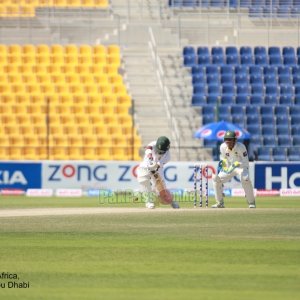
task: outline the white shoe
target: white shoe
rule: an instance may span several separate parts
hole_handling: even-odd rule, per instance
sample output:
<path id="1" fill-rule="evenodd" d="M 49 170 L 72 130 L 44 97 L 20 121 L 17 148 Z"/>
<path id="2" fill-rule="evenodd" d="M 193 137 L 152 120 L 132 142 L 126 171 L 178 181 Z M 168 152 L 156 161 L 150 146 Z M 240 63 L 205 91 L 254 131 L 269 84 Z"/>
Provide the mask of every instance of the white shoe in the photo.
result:
<path id="1" fill-rule="evenodd" d="M 217 203 L 211 206 L 213 208 L 225 208 L 224 203 Z"/>
<path id="2" fill-rule="evenodd" d="M 250 203 L 249 208 L 256 208 L 256 205 L 255 204 L 251 204 Z"/>
<path id="3" fill-rule="evenodd" d="M 146 202 L 146 208 L 150 209 L 154 209 L 155 208 L 155 204 L 152 202 Z"/>

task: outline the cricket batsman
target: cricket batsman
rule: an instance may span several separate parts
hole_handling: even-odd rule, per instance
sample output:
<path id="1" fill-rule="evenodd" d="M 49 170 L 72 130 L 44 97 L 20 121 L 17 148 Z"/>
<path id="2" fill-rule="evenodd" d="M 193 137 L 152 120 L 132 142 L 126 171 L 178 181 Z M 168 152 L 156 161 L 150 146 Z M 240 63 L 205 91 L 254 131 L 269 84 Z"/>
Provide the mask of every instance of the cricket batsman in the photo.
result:
<path id="1" fill-rule="evenodd" d="M 240 178 L 243 189 L 244 189 L 249 208 L 256 208 L 254 193 L 253 188 L 251 181 L 249 177 L 249 161 L 247 151 L 245 145 L 241 143 L 237 142 L 236 135 L 234 131 L 227 131 L 224 136 L 224 141 L 220 147 L 220 155 L 219 170 L 218 174 L 213 175 L 213 185 L 215 194 L 216 204 L 212 205 L 212 208 L 224 208 L 223 189 L 223 184 L 229 181 L 233 177 L 238 175 Z"/>
<path id="2" fill-rule="evenodd" d="M 153 196 L 157 196 L 161 204 L 167 204 L 171 205 L 175 209 L 179 208 L 179 204 L 175 201 L 173 201 L 173 197 L 166 187 L 163 175 L 163 167 L 166 163 L 170 161 L 170 140 L 166 136 L 162 136 L 157 139 L 157 141 L 150 142 L 145 149 L 145 153 L 144 158 L 137 169 L 137 179 L 141 187 L 142 194 L 146 204 L 146 208 L 152 209 L 156 208 L 155 207 Z"/>

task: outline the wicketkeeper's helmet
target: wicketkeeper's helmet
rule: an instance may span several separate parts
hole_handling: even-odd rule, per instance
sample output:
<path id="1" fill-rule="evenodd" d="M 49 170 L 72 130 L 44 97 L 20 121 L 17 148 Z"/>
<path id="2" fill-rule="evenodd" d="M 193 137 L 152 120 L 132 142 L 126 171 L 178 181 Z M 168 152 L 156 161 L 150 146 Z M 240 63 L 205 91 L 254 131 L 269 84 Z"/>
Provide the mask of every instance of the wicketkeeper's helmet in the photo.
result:
<path id="1" fill-rule="evenodd" d="M 170 141 L 166 136 L 162 136 L 157 139 L 155 147 L 155 151 L 159 154 L 163 154 L 167 152 L 170 148 Z"/>

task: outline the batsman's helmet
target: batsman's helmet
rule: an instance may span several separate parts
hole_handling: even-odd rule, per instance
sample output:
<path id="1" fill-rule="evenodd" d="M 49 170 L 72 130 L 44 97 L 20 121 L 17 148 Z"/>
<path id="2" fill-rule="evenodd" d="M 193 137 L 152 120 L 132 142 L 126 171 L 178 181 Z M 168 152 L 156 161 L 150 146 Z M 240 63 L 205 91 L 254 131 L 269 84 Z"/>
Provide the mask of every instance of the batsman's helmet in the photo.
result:
<path id="1" fill-rule="evenodd" d="M 166 136 L 162 136 L 157 139 L 155 147 L 155 151 L 159 154 L 163 154 L 167 152 L 170 148 L 170 141 Z"/>
<path id="2" fill-rule="evenodd" d="M 224 141 L 229 140 L 231 140 L 235 139 L 234 140 L 236 139 L 236 135 L 234 131 L 227 131 L 224 136 Z"/>

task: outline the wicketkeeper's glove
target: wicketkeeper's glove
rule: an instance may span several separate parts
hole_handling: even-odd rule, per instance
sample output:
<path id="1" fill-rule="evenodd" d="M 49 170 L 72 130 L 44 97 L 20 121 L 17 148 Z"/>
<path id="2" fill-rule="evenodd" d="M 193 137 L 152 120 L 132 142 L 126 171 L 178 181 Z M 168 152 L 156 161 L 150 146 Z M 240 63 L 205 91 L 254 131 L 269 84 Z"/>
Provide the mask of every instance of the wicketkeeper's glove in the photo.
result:
<path id="1" fill-rule="evenodd" d="M 240 162 L 237 161 L 235 162 L 228 168 L 225 168 L 227 169 L 223 171 L 228 174 L 230 173 L 235 169 L 241 165 Z"/>

